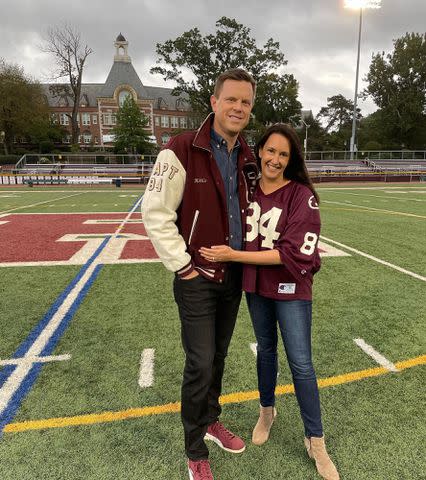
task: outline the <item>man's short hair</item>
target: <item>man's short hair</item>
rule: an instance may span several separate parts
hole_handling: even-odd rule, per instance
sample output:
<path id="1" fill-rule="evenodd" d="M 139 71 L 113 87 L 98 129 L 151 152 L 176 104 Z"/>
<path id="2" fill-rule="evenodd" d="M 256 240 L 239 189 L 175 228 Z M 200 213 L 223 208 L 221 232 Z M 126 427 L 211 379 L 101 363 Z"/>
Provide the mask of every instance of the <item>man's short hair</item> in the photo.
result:
<path id="1" fill-rule="evenodd" d="M 255 96 L 256 88 L 256 83 L 253 77 L 249 73 L 244 70 L 240 68 L 236 68 L 234 69 L 230 69 L 220 74 L 217 78 L 215 85 L 214 91 L 214 95 L 217 99 L 222 89 L 223 85 L 226 80 L 232 80 L 249 82 L 252 86 L 253 92 L 253 97 Z"/>

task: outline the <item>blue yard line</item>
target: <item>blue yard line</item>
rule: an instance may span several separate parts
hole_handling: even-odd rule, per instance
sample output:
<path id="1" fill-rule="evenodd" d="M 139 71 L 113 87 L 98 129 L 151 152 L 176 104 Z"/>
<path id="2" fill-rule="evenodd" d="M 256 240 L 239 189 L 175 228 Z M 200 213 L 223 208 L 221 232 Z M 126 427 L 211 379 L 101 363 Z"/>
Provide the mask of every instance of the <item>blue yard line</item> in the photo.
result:
<path id="1" fill-rule="evenodd" d="M 67 297 L 108 243 L 112 235 L 108 235 L 103 241 L 92 256 L 80 270 L 70 283 L 58 297 L 40 322 L 30 333 L 14 353 L 12 358 L 21 358 L 25 355 L 63 303 Z M 41 353 L 42 356 L 51 354 L 62 336 L 66 330 L 73 317 L 98 275 L 104 264 L 99 264 L 95 268 L 91 275 L 64 317 L 56 330 Z M 35 363 L 13 396 L 10 402 L 3 413 L 0 417 L 0 436 L 2 435 L 4 427 L 11 421 L 18 410 L 23 400 L 29 392 L 40 374 L 43 364 L 41 363 Z M 0 389 L 17 367 L 16 365 L 7 365 L 0 373 Z M 137 199 L 129 210 L 130 213 L 143 198 L 143 195 Z"/>
<path id="2" fill-rule="evenodd" d="M 42 369 L 43 363 L 35 363 L 16 392 L 15 393 L 6 409 L 0 417 L 0 437 L 5 426 L 12 421 L 13 418 L 20 407 L 23 400 L 29 392 L 36 381 Z M 42 352 L 42 356 L 49 355 L 51 354 L 65 331 L 77 310 L 84 299 L 103 266 L 103 264 L 99 264 L 95 268 L 81 292 L 77 296 L 55 333 L 50 339 L 48 343 Z"/>
<path id="3" fill-rule="evenodd" d="M 137 203 L 143 199 L 143 195 L 141 195 L 133 204 L 131 208 L 127 211 L 129 212 L 135 207 Z"/>
<path id="4" fill-rule="evenodd" d="M 28 336 L 18 348 L 12 356 L 12 358 L 20 358 L 24 356 L 41 332 L 44 329 L 65 299 L 80 280 L 90 266 L 99 255 L 104 248 L 111 237 L 112 236 L 107 236 L 92 256 L 80 270 L 78 273 L 70 283 L 55 301 L 41 321 L 34 328 Z M 1 376 L 0 378 L 0 386 L 2 385 Z"/>

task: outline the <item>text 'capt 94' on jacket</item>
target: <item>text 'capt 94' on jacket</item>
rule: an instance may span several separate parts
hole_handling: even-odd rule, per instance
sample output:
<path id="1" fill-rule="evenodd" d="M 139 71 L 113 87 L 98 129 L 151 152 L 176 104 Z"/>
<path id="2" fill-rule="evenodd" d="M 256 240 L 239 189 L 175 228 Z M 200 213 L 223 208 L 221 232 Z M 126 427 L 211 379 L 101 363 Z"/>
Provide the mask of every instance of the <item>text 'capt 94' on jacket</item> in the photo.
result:
<path id="1" fill-rule="evenodd" d="M 158 255 L 166 268 L 174 272 L 183 273 L 194 267 L 204 277 L 217 282 L 223 282 L 226 264 L 208 262 L 199 253 L 200 248 L 215 245 L 229 245 L 229 226 L 224 184 L 210 145 L 210 134 L 215 114 L 210 114 L 197 131 L 183 133 L 172 138 L 158 156 L 143 198 L 142 207 L 142 219 L 147 233 Z M 238 156 L 238 191 L 243 229 L 245 230 L 245 214 L 255 188 L 258 169 L 252 153 L 241 134 L 238 138 L 240 145 Z"/>

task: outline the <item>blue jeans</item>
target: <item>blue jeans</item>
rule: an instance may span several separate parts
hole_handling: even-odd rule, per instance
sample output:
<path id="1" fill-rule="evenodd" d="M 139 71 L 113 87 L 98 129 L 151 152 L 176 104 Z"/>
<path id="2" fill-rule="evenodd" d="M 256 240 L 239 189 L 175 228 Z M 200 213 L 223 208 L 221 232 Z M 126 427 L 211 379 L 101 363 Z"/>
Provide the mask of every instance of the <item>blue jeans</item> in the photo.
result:
<path id="1" fill-rule="evenodd" d="M 260 402 L 263 407 L 275 405 L 275 390 L 278 370 L 277 353 L 278 336 L 277 331 L 277 321 L 279 326 L 293 380 L 295 391 L 307 437 L 321 437 L 323 433 L 319 395 L 316 377 L 312 362 L 311 339 L 312 302 L 303 300 L 278 301 L 270 299 L 251 293 L 246 293 L 247 301 L 257 341 L 257 367 Z"/>

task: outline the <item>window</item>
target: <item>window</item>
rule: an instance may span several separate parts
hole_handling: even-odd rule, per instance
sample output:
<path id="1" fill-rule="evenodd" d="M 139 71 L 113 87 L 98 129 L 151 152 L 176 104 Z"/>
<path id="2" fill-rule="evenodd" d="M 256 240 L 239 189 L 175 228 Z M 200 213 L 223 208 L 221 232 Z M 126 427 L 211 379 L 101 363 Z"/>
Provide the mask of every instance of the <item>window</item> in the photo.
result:
<path id="1" fill-rule="evenodd" d="M 120 107 L 122 106 L 126 98 L 131 97 L 131 96 L 130 92 L 126 90 L 121 90 L 119 94 L 119 103 Z"/>
<path id="2" fill-rule="evenodd" d="M 161 139 L 163 145 L 167 143 L 170 140 L 171 136 L 169 133 L 163 133 Z"/>
<path id="3" fill-rule="evenodd" d="M 178 117 L 174 116 L 172 116 L 171 119 L 171 128 L 179 128 L 179 126 Z"/>
<path id="4" fill-rule="evenodd" d="M 97 115 L 92 115 L 92 124 L 96 125 L 97 123 L 97 117 L 98 119 Z"/>
<path id="5" fill-rule="evenodd" d="M 54 113 L 52 113 L 51 116 L 51 122 L 52 124 L 56 124 L 58 123 L 58 119 L 56 114 Z"/>
<path id="6" fill-rule="evenodd" d="M 160 125 L 160 117 L 158 116 L 156 116 L 154 117 L 155 121 L 155 126 L 159 127 Z"/>
<path id="7" fill-rule="evenodd" d="M 83 142 L 86 144 L 90 144 L 92 139 L 92 136 L 90 132 L 84 132 L 83 135 Z"/>
<path id="8" fill-rule="evenodd" d="M 186 129 L 187 127 L 187 118 L 185 117 L 180 117 L 180 126 L 182 129 Z"/>
<path id="9" fill-rule="evenodd" d="M 65 144 L 69 144 L 71 140 L 71 135 L 67 134 L 63 139 L 63 143 Z"/>
<path id="10" fill-rule="evenodd" d="M 111 113 L 105 113 L 107 114 L 103 114 L 103 121 L 104 125 L 115 125 L 116 123 L 116 118 L 115 114 Z"/>
<path id="11" fill-rule="evenodd" d="M 63 113 L 61 113 L 60 116 L 60 125 L 69 125 L 69 118 L 67 114 Z"/>
<path id="12" fill-rule="evenodd" d="M 167 116 L 161 116 L 161 127 L 166 128 L 170 127 L 169 126 L 169 117 Z"/>
<path id="13" fill-rule="evenodd" d="M 85 125 L 90 125 L 90 114 L 88 113 L 83 113 L 82 116 L 82 124 Z"/>

